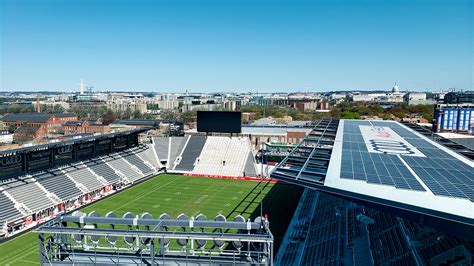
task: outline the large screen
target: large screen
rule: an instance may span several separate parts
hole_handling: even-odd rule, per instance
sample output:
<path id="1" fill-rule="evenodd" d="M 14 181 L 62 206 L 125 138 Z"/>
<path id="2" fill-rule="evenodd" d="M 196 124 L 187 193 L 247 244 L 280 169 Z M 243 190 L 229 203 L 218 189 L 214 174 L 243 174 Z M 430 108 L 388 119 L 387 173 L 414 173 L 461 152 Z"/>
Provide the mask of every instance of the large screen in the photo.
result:
<path id="1" fill-rule="evenodd" d="M 241 133 L 241 112 L 236 112 L 214 111 L 197 111 L 197 132 L 210 132 L 233 133 Z"/>

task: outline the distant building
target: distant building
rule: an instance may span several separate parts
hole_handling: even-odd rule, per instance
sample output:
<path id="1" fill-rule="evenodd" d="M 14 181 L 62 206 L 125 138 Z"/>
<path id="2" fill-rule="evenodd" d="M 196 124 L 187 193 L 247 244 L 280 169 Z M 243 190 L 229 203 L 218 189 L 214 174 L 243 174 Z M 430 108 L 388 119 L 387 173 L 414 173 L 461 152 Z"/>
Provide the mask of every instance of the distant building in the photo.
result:
<path id="1" fill-rule="evenodd" d="M 77 116 L 72 115 L 68 114 L 55 114 L 57 115 L 38 113 L 30 113 L 26 114 L 8 114 L 3 117 L 2 120 L 7 127 L 15 126 L 15 127 L 19 128 L 23 126 L 30 127 L 38 127 L 39 129 L 35 131 L 36 137 L 43 136 L 47 134 L 55 134 L 61 132 L 61 124 L 65 121 L 70 121 L 77 120 Z"/>
<path id="2" fill-rule="evenodd" d="M 170 110 L 177 109 L 179 106 L 179 102 L 175 100 L 159 100 L 161 101 L 156 101 L 156 102 L 161 110 Z"/>
<path id="3" fill-rule="evenodd" d="M 328 102 L 314 101 L 298 101 L 300 102 L 295 102 L 293 103 L 293 107 L 298 109 L 301 112 L 310 112 L 320 110 L 328 110 L 329 108 L 329 104 Z"/>
<path id="4" fill-rule="evenodd" d="M 8 130 L 8 126 L 1 120 L 2 118 L 0 117 L 0 131 Z"/>
<path id="5" fill-rule="evenodd" d="M 411 92 L 406 94 L 405 94 L 403 98 L 405 103 L 410 104 L 408 105 L 427 104 L 434 104 L 437 102 L 434 100 L 427 99 L 426 94 L 427 93 L 419 92 Z"/>
<path id="6" fill-rule="evenodd" d="M 52 99 L 47 99 L 49 100 L 40 101 L 40 105 L 51 106 L 57 106 L 57 105 L 61 106 L 64 110 L 68 110 L 70 109 L 70 105 L 68 102 L 62 101 L 56 101 Z M 37 106 L 37 102 L 36 101 L 31 103 L 36 110 Z"/>
<path id="7" fill-rule="evenodd" d="M 474 104 L 474 91 L 469 91 L 465 92 L 450 92 L 444 95 L 444 103 L 449 104 L 457 104 L 470 103 Z"/>
<path id="8" fill-rule="evenodd" d="M 102 123 L 96 121 L 92 121 L 85 120 L 81 121 L 69 121 L 67 122 L 63 125 L 64 135 L 69 135 L 82 134 L 93 133 L 106 134 L 111 132 L 111 128 L 107 125 L 103 125 Z"/>
<path id="9" fill-rule="evenodd" d="M 20 126 L 14 131 L 14 138 L 15 142 L 19 142 L 20 143 L 30 141 L 35 139 L 42 138 L 47 135 L 47 131 L 45 127 L 34 125 L 24 124 Z"/>
<path id="10" fill-rule="evenodd" d="M 401 92 L 397 84 L 396 84 L 392 87 L 391 92 L 379 93 L 353 93 L 350 97 L 351 100 L 355 102 L 368 102 L 389 103 L 402 103 L 403 101 L 403 97 L 405 93 Z"/>
<path id="11" fill-rule="evenodd" d="M 474 104 L 468 103 L 464 104 L 441 104 L 437 106 L 434 112 L 434 130 L 437 132 L 447 131 L 456 132 L 463 132 L 467 133 L 474 134 Z"/>
<path id="12" fill-rule="evenodd" d="M 134 101 L 121 99 L 111 102 L 107 102 L 107 107 L 115 112 L 124 112 L 128 110 L 132 112 L 136 112 L 137 111 L 142 114 L 147 112 L 147 105 L 146 103 L 136 102 Z"/>
<path id="13" fill-rule="evenodd" d="M 242 120 L 243 122 L 247 122 L 255 120 L 255 113 L 251 112 L 243 112 L 242 115 Z"/>
<path id="14" fill-rule="evenodd" d="M 13 137 L 14 135 L 9 133 L 8 131 L 0 131 L 0 144 L 11 144 L 13 141 Z"/>
<path id="15" fill-rule="evenodd" d="M 376 96 L 377 95 L 369 94 L 354 94 L 351 96 L 351 100 L 354 102 L 371 102 L 375 100 Z"/>

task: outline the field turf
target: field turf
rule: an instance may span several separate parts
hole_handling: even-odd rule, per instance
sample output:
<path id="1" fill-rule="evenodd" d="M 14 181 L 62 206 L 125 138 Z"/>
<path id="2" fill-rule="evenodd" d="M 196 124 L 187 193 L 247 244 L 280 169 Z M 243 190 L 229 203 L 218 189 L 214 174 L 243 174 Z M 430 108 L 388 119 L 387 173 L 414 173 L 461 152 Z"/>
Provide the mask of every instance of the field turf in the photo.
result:
<path id="1" fill-rule="evenodd" d="M 236 215 L 240 214 L 247 218 L 254 218 L 260 214 L 259 204 L 263 198 L 263 212 L 269 215 L 271 230 L 275 237 L 276 244 L 275 251 L 285 231 L 301 193 L 301 189 L 293 186 L 279 183 L 262 183 L 254 181 L 233 180 L 183 176 L 179 175 L 162 174 L 114 195 L 83 208 L 82 212 L 88 213 L 95 210 L 104 216 L 108 211 L 113 211 L 120 216 L 127 212 L 138 214 L 149 212 L 157 219 L 161 213 L 167 213 L 175 218 L 182 213 L 192 216 L 202 213 L 212 220 L 218 214 L 222 214 L 232 220 Z M 30 232 L 6 242 L 0 245 L 0 265 L 37 265 L 39 259 L 36 233 Z"/>

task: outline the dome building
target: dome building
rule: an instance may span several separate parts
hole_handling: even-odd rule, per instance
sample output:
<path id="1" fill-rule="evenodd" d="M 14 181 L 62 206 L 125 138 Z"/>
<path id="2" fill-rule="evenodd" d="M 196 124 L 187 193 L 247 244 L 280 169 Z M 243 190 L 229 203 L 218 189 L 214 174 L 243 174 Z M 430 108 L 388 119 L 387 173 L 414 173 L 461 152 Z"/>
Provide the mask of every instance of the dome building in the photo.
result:
<path id="1" fill-rule="evenodd" d="M 397 95 L 400 91 L 398 85 L 397 87 L 397 83 L 396 82 L 392 89 L 392 93 L 397 93 Z"/>

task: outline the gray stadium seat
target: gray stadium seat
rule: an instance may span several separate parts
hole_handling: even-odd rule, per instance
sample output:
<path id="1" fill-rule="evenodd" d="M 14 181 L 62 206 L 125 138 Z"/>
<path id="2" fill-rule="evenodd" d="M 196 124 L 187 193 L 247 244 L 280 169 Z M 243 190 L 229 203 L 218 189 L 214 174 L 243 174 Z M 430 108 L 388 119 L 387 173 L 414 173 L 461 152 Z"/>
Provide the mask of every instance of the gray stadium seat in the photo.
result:
<path id="1" fill-rule="evenodd" d="M 206 141 L 206 137 L 204 136 L 192 136 L 190 139 L 183 152 L 181 160 L 178 165 L 174 168 L 175 170 L 186 171 L 192 171 L 194 167 L 194 164 L 197 158 L 200 154 L 204 146 Z"/>

